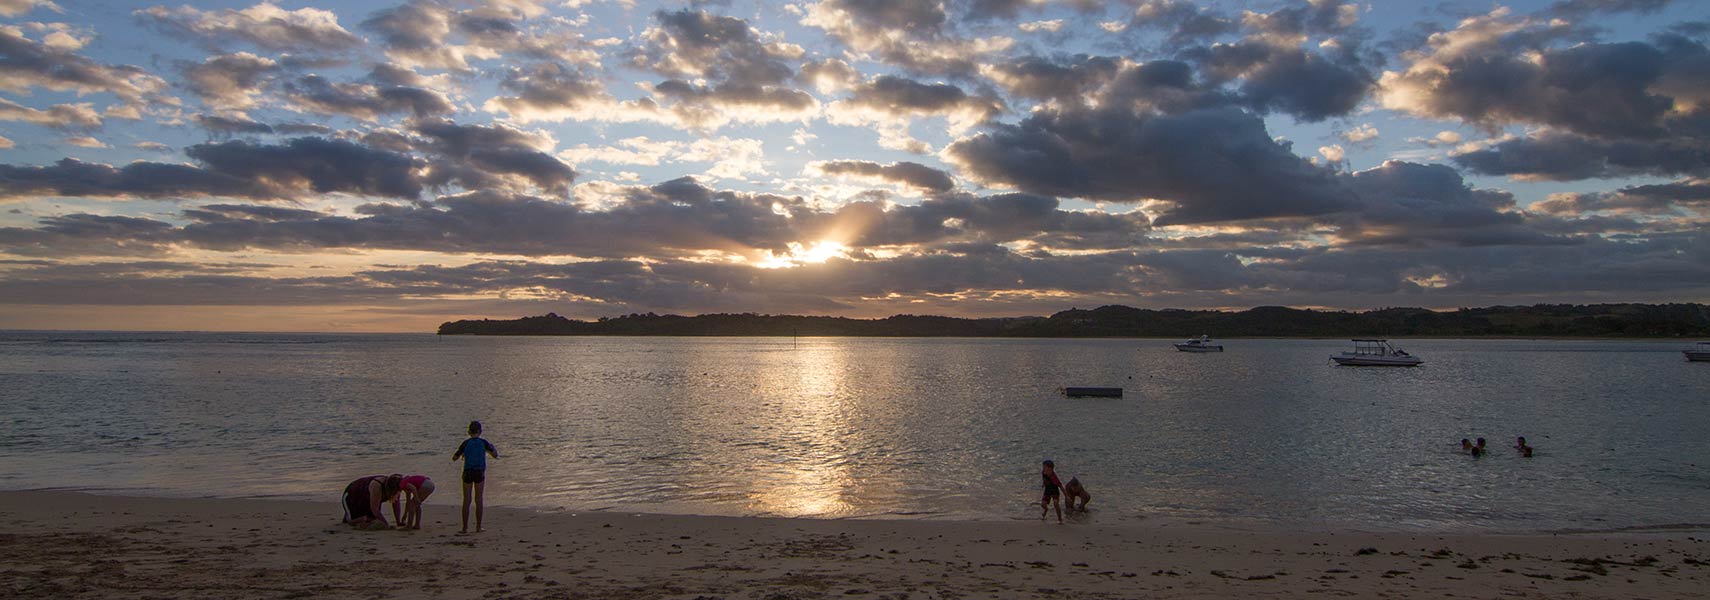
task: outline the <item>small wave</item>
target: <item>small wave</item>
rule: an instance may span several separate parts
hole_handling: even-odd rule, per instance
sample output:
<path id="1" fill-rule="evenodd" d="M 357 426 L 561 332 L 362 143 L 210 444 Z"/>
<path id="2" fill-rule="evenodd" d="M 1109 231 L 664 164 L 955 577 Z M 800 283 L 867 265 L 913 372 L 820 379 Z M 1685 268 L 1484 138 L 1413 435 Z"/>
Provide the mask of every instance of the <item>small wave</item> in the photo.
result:
<path id="1" fill-rule="evenodd" d="M 1701 531 L 1710 531 L 1710 523 L 1677 523 L 1671 524 L 1634 525 L 1630 526 L 1606 528 L 1569 528 L 1546 530 L 1543 533 L 1560 534 L 1604 534 L 1637 533 L 1686 532 Z"/>

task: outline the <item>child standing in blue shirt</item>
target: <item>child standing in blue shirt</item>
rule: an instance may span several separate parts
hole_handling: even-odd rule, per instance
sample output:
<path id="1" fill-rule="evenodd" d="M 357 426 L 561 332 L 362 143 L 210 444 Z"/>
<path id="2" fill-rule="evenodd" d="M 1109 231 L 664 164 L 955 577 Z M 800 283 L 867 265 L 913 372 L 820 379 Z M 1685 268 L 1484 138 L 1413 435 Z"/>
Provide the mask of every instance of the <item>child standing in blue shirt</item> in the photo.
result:
<path id="1" fill-rule="evenodd" d="M 460 533 L 467 533 L 470 501 L 472 489 L 476 510 L 477 532 L 482 532 L 483 497 L 486 461 L 486 456 L 490 454 L 495 459 L 499 457 L 497 450 L 491 443 L 478 436 L 482 433 L 482 424 L 478 421 L 472 421 L 468 428 L 469 438 L 463 442 L 454 453 L 452 460 L 464 459 L 461 514 L 462 518 L 462 529 Z"/>

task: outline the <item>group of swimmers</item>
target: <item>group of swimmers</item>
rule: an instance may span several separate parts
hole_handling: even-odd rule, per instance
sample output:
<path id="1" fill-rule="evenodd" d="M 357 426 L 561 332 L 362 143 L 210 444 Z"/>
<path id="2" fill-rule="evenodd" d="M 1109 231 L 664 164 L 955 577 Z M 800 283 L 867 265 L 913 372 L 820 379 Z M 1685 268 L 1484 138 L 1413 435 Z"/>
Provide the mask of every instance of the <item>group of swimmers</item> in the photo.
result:
<path id="1" fill-rule="evenodd" d="M 1063 524 L 1063 508 L 1059 503 L 1060 496 L 1067 495 L 1066 503 L 1070 512 L 1084 512 L 1091 496 L 1077 477 L 1071 477 L 1067 484 L 1060 481 L 1054 470 L 1054 461 L 1044 460 L 1042 469 L 1043 495 L 1039 503 L 1041 507 L 1041 520 L 1045 520 L 1051 509 L 1055 508 L 1058 522 Z"/>
<path id="2" fill-rule="evenodd" d="M 362 477 L 348 484 L 341 500 L 345 510 L 344 522 L 360 529 L 391 529 L 384 516 L 381 505 L 390 501 L 394 519 L 399 529 L 421 529 L 422 502 L 434 492 L 434 483 L 427 475 L 390 474 Z M 482 531 L 486 456 L 499 457 L 496 447 L 481 437 L 482 424 L 473 420 L 468 426 L 468 437 L 452 455 L 452 460 L 464 460 L 462 479 L 462 533 L 468 533 L 469 511 L 472 498 L 475 506 L 476 532 Z"/>
<path id="3" fill-rule="evenodd" d="M 1486 440 L 1480 436 L 1475 443 L 1463 438 L 1461 441 L 1461 446 L 1462 452 L 1466 453 L 1476 458 L 1481 457 L 1486 453 Z M 1534 450 L 1528 444 L 1525 437 L 1519 436 L 1513 448 L 1524 458 L 1532 458 Z"/>

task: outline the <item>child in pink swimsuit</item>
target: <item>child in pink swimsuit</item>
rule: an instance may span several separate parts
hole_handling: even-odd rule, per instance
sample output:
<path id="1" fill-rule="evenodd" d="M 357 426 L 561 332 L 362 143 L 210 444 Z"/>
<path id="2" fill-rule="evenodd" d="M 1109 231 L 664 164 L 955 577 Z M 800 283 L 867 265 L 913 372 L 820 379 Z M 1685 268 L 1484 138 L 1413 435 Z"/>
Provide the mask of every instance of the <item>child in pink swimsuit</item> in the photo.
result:
<path id="1" fill-rule="evenodd" d="M 434 492 L 434 484 L 430 477 L 423 475 L 411 475 L 402 479 L 400 483 L 400 496 L 404 496 L 404 509 L 402 517 L 398 517 L 398 498 L 394 497 L 393 502 L 394 516 L 400 528 L 411 529 L 420 529 L 422 505 L 426 498 Z"/>

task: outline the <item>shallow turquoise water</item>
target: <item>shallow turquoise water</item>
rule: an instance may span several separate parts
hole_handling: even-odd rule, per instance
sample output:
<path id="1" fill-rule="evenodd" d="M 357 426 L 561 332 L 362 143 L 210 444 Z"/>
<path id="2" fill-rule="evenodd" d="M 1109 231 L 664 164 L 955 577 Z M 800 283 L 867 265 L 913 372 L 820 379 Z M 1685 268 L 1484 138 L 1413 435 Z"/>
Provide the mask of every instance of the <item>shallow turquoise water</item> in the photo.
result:
<path id="1" fill-rule="evenodd" d="M 77 488 L 177 496 L 275 496 L 333 501 L 349 479 L 375 472 L 422 472 L 442 482 L 437 504 L 453 502 L 458 466 L 448 460 L 469 419 L 481 419 L 504 457 L 491 465 L 489 495 L 495 503 L 574 509 L 848 518 L 1035 519 L 1039 460 L 1052 457 L 1063 475 L 1079 475 L 1095 496 L 1092 519 L 1103 522 L 1198 522 L 1261 527 L 1506 531 L 1609 529 L 1710 523 L 1710 364 L 1684 362 L 1679 341 L 1423 340 L 1398 342 L 1428 363 L 1416 369 L 1335 368 L 1326 358 L 1349 344 L 1344 340 L 1228 340 L 1225 354 L 1179 354 L 1164 340 L 776 338 L 487 338 L 430 336 L 5 332 L 0 341 L 0 489 Z M 1065 385 L 1122 386 L 1122 399 L 1067 399 L 1056 392 Z M 1458 439 L 1483 436 L 1495 451 L 1477 461 L 1458 452 Z M 1507 448 L 1519 434 L 1538 449 L 1528 461 Z"/>

